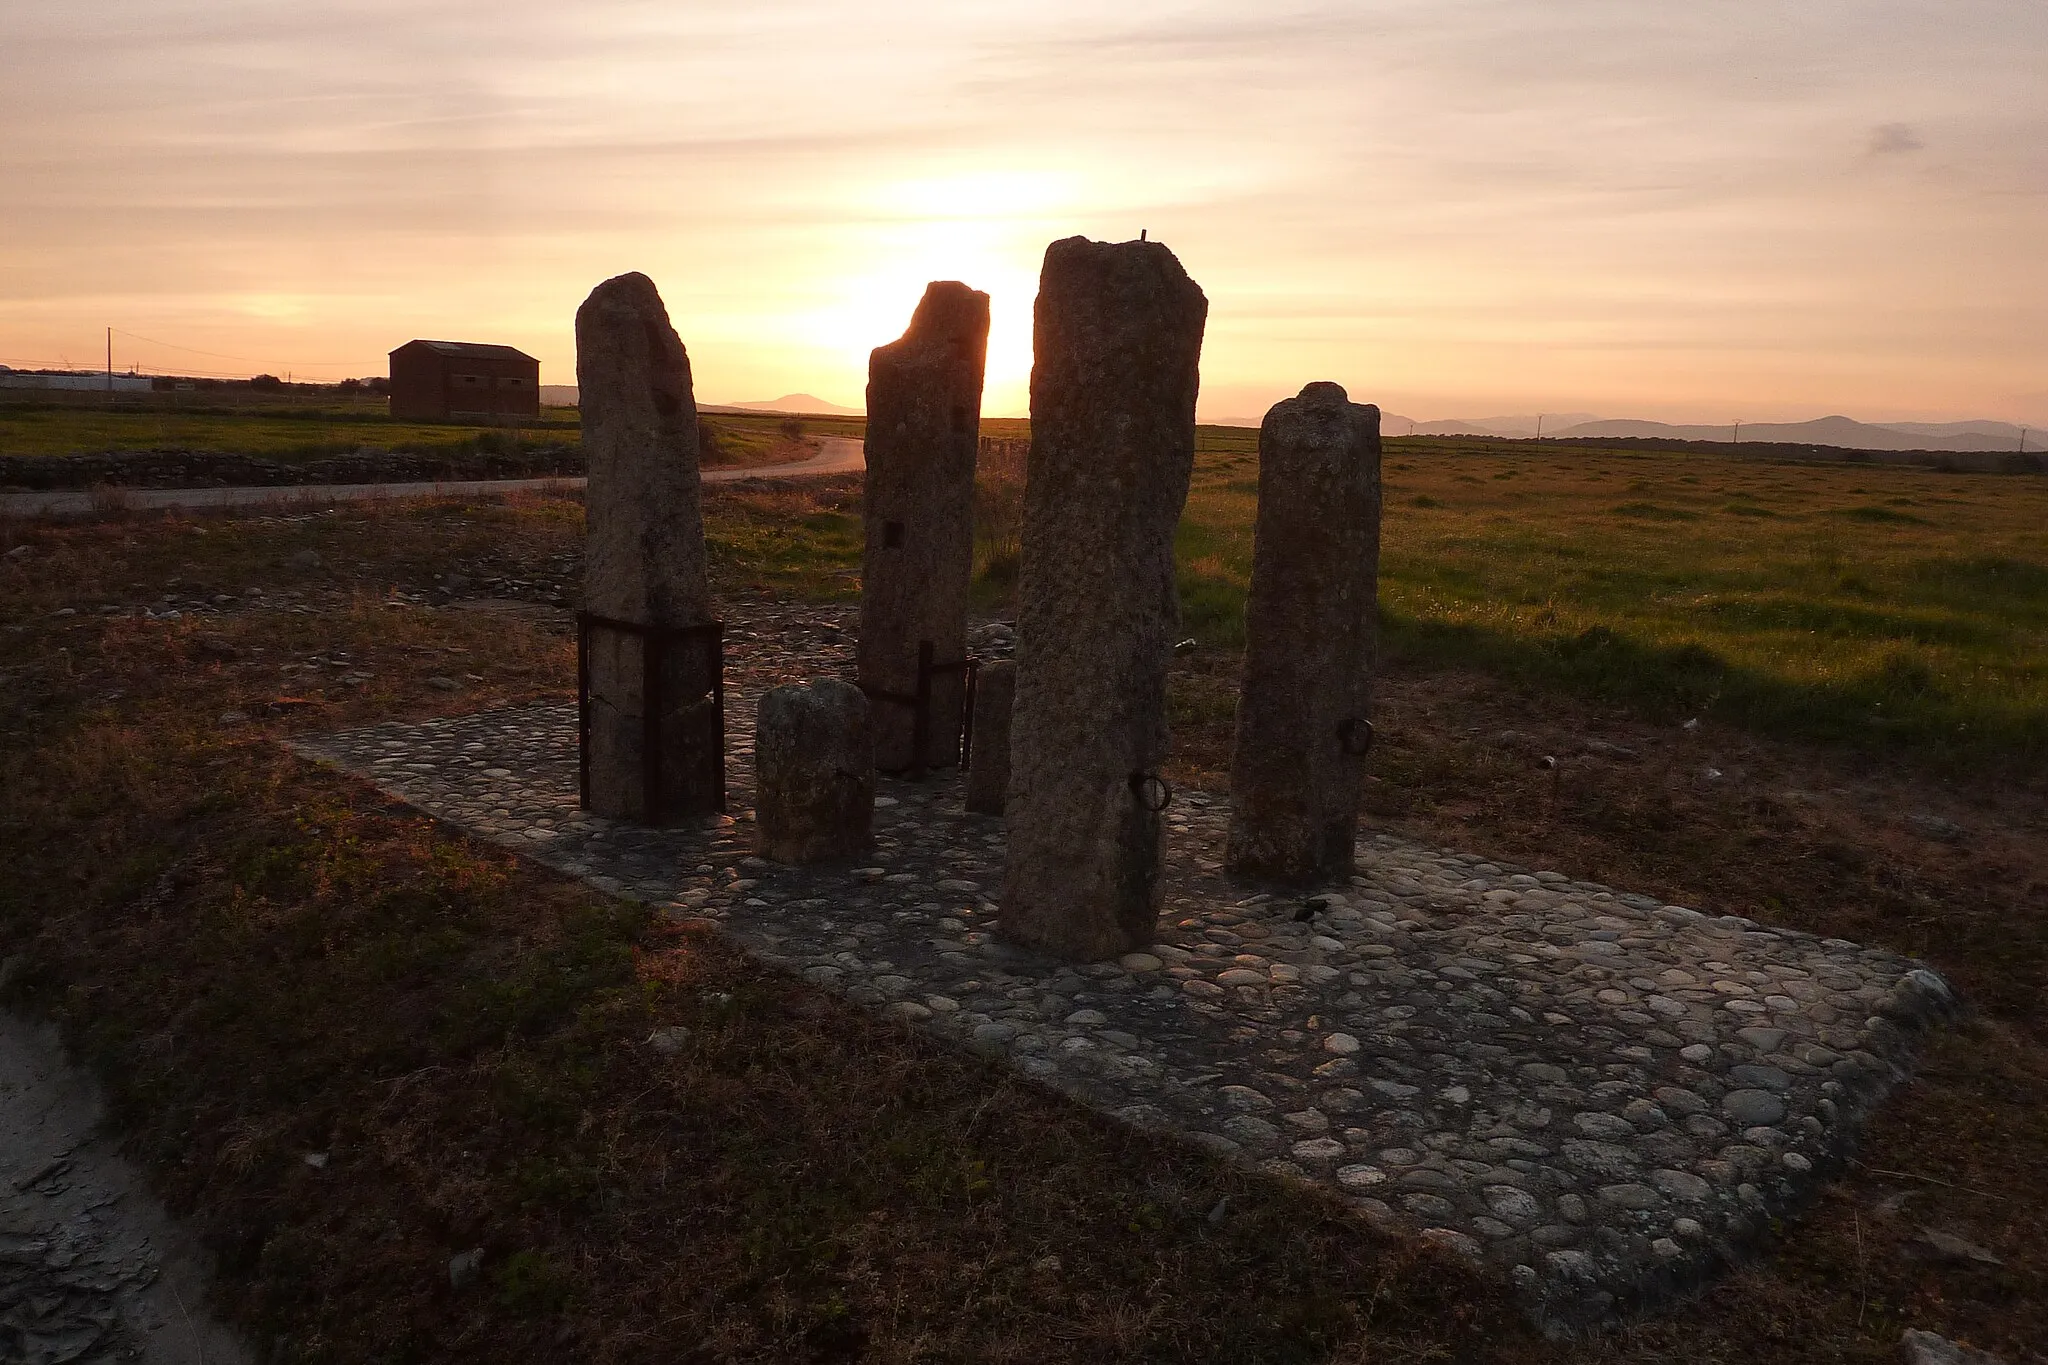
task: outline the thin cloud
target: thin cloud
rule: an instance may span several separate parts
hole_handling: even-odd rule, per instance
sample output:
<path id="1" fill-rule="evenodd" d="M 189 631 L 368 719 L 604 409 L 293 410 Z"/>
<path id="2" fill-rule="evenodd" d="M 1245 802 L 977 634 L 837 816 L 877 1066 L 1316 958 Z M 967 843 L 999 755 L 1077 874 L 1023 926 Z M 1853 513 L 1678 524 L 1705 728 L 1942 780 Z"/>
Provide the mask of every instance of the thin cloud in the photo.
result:
<path id="1" fill-rule="evenodd" d="M 1894 155 L 1907 154 L 1923 150 L 1926 145 L 1912 126 L 1904 123 L 1886 123 L 1872 129 L 1867 149 L 1871 155 Z"/>

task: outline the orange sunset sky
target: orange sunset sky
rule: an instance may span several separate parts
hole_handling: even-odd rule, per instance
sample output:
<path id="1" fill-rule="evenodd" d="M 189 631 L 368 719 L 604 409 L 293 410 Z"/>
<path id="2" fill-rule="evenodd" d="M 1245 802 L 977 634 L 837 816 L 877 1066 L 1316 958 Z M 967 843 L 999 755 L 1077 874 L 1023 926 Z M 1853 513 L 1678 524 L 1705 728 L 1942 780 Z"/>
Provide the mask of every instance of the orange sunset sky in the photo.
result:
<path id="1" fill-rule="evenodd" d="M 1269 8 L 1207 1 L 1088 4 L 378 0 L 23 0 L 0 11 L 0 363 L 97 366 L 111 324 L 117 367 L 326 378 L 384 373 L 386 351 L 414 336 L 509 342 L 541 357 L 543 383 L 573 383 L 572 314 L 594 282 L 632 268 L 654 276 L 693 358 L 700 401 L 760 400 L 797 389 L 858 405 L 869 348 L 899 335 L 925 280 L 959 277 L 994 296 L 987 413 L 1023 411 L 1036 267 L 1051 238 L 1152 236 L 1171 245 L 1211 298 L 1202 413 L 1242 417 L 1320 377 L 1416 418 L 1571 410 L 1682 421 L 1787 420 L 1840 412 L 1865 419 L 2048 421 L 2048 12 L 2038 0 L 1694 0 L 1378 0 Z"/>

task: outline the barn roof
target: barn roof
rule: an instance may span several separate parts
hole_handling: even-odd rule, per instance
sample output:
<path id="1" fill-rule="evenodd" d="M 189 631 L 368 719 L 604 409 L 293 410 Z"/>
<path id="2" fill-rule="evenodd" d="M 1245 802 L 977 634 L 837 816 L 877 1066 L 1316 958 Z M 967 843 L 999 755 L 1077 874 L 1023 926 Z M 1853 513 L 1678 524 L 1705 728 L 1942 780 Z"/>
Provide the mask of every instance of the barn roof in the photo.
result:
<path id="1" fill-rule="evenodd" d="M 412 346 L 423 346 L 443 355 L 461 358 L 534 361 L 535 358 L 513 347 L 504 345 L 417 339 L 398 349 L 402 350 Z"/>

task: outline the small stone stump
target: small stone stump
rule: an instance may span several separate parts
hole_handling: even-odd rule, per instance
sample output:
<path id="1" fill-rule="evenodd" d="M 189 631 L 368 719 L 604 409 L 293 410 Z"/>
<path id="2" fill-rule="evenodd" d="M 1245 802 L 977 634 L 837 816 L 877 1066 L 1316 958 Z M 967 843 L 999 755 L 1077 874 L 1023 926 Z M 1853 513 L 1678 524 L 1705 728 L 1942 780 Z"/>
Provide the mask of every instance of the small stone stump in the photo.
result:
<path id="1" fill-rule="evenodd" d="M 586 808 L 599 815 L 643 823 L 664 823 L 711 813 L 723 807 L 723 726 L 718 684 L 718 642 L 707 580 L 700 500 L 698 427 L 689 360 L 651 279 L 635 272 L 608 280 L 594 290 L 576 314 L 577 369 L 588 480 L 584 639 Z"/>
<path id="2" fill-rule="evenodd" d="M 973 707 L 973 740 L 965 793 L 965 809 L 982 814 L 1003 815 L 1010 776 L 1011 719 L 1015 692 L 1016 666 L 1014 660 L 995 660 L 979 668 Z"/>
<path id="3" fill-rule="evenodd" d="M 955 280 L 930 283 L 902 339 L 872 351 L 867 399 L 864 493 L 865 542 L 856 665 L 859 682 L 873 702 L 877 762 L 883 771 L 896 772 L 958 763 L 964 711 L 967 604 L 972 571 L 975 468 L 989 320 L 989 296 Z M 928 643 L 932 669 L 920 679 L 920 647 Z"/>
<path id="4" fill-rule="evenodd" d="M 762 856 L 779 862 L 800 863 L 854 856 L 869 848 L 875 793 L 874 751 L 868 700 L 856 686 L 832 678 L 811 683 L 783 685 L 764 694 L 758 706 L 756 736 L 756 819 Z"/>
<path id="5" fill-rule="evenodd" d="M 1362 790 L 1374 645 L 1380 517 L 1380 413 L 1376 406 L 1353 404 L 1335 383 L 1318 382 L 1272 407 L 1262 424 L 1259 441 L 1259 486 L 1252 579 L 1246 607 L 1246 654 L 1237 717 L 1226 866 L 1235 875 L 1304 882 L 1350 873 Z"/>
<path id="6" fill-rule="evenodd" d="M 1208 301 L 1165 245 L 1149 242 L 1100 243 L 1076 237 L 1053 243 L 1046 252 L 1035 311 L 1029 455 L 1019 588 L 1019 643 L 1007 803 L 1008 852 L 999 931 L 1020 944 L 1081 961 L 1113 958 L 1152 942 L 1162 896 L 1162 813 L 1168 792 L 1156 774 L 1166 749 L 1165 681 L 1178 619 L 1173 540 L 1191 475 L 1199 359 Z"/>

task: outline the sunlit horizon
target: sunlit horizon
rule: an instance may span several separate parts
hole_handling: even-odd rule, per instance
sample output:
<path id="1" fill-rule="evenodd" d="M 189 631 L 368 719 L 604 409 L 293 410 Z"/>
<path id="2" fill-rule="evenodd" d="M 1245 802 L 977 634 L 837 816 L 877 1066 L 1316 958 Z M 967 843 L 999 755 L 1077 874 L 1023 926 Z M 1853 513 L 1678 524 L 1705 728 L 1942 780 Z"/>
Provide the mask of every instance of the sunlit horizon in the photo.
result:
<path id="1" fill-rule="evenodd" d="M 543 383 L 574 383 L 573 311 L 595 283 L 629 269 L 654 278 L 692 358 L 700 402 L 762 401 L 793 392 L 860 407 L 869 350 L 900 335 L 926 282 L 954 277 L 992 295 L 987 415 L 1025 412 L 1033 293 L 1045 244 L 1067 235 L 1164 240 L 1210 297 L 1201 414 L 1244 419 L 1317 378 L 1419 420 L 1552 410 L 1701 424 L 1808 419 L 2048 422 L 2048 255 L 2038 244 L 2048 193 L 2048 9 L 1971 0 L 1934 10 L 1902 0 L 1820 0 L 1793 13 L 1761 0 L 1726 0 L 1696 15 L 1601 0 L 1532 7 L 1505 0 L 1387 0 L 1250 17 L 1211 1 L 1129 7 L 894 4 L 852 11 L 808 0 L 732 8 L 610 0 L 579 7 L 351 0 L 282 10 L 250 0 L 90 0 L 0 13 L 0 112 L 0 363 L 96 369 L 113 326 L 117 369 L 327 379 L 384 374 L 386 353 L 413 337 L 502 342 L 540 357 Z"/>

